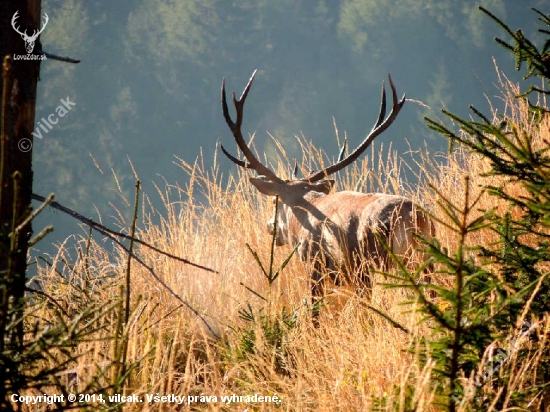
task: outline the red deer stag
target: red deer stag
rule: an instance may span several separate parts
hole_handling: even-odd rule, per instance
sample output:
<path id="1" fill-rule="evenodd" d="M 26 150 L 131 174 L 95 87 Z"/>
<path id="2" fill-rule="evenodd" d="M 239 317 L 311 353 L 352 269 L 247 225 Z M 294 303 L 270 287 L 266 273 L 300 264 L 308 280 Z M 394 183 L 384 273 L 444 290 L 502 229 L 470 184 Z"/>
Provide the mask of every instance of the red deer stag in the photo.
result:
<path id="1" fill-rule="evenodd" d="M 308 265 L 312 280 L 312 294 L 314 300 L 323 295 L 323 273 L 329 274 L 337 283 L 340 275 L 359 286 L 370 296 L 372 282 L 369 272 L 369 264 L 387 270 L 391 260 L 381 241 L 396 255 L 410 266 L 417 267 L 425 260 L 423 254 L 418 251 L 419 245 L 414 233 L 428 239 L 433 236 L 433 223 L 408 199 L 401 196 L 378 193 L 368 194 L 350 191 L 343 191 L 330 194 L 334 181 L 327 178 L 354 162 L 371 144 L 373 140 L 387 129 L 397 117 L 405 102 L 405 96 L 398 100 L 393 80 L 388 75 L 393 99 L 393 108 L 386 119 L 386 101 L 385 88 L 383 83 L 380 112 L 374 127 L 361 144 L 352 152 L 335 163 L 302 179 L 283 180 L 258 160 L 247 145 L 242 135 L 243 107 L 255 75 L 255 70 L 238 101 L 233 93 L 236 116 L 235 122 L 230 118 L 225 91 L 225 78 L 222 82 L 221 97 L 223 115 L 246 161 L 240 160 L 230 154 L 221 146 L 223 153 L 233 162 L 242 167 L 255 170 L 260 176 L 248 179 L 261 193 L 270 196 L 278 196 L 279 202 L 276 233 L 278 245 L 289 244 L 293 246 L 299 243 L 298 252 L 300 259 Z M 275 228 L 273 218 L 268 224 L 268 229 L 272 236 Z"/>

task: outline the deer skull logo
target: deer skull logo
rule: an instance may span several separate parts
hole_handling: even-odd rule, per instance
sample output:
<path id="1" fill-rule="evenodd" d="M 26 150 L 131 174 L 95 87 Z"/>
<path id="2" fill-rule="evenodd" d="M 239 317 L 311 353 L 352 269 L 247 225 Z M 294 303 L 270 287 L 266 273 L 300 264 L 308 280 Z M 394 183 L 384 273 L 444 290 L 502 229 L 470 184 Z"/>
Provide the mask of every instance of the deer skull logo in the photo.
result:
<path id="1" fill-rule="evenodd" d="M 44 13 L 44 22 L 42 27 L 39 31 L 34 29 L 32 36 L 27 35 L 26 31 L 22 33 L 17 26 L 16 28 L 16 21 L 19 16 L 19 11 L 16 11 L 11 21 L 13 29 L 19 34 L 20 34 L 22 38 L 25 42 L 25 47 L 28 54 L 32 53 L 35 45 L 36 40 L 40 34 L 45 28 L 49 20 L 48 14 Z"/>

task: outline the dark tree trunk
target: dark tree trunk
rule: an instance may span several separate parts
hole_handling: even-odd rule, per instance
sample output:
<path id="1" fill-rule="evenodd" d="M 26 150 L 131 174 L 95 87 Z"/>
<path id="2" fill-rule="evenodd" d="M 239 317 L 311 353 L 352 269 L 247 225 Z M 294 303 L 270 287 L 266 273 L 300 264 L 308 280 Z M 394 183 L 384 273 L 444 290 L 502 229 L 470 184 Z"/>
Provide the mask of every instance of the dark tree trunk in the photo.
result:
<path id="1" fill-rule="evenodd" d="M 1 137 L 0 160 L 0 374 L 2 381 L 0 385 L 0 407 L 10 408 L 5 402 L 8 388 L 17 388 L 22 384 L 15 359 L 23 344 L 23 325 L 20 320 L 23 313 L 23 301 L 25 289 L 28 244 L 32 231 L 30 222 L 21 228 L 21 224 L 30 213 L 33 175 L 32 170 L 32 149 L 37 85 L 40 67 L 40 60 L 24 60 L 17 58 L 28 54 L 22 36 L 16 32 L 12 26 L 12 17 L 18 12 L 16 25 L 20 31 L 30 34 L 41 27 L 41 0 L 1 0 L 0 5 L 0 55 L 3 75 L 0 84 L 0 127 Z M 37 54 L 41 47 L 37 40 L 32 54 Z"/>

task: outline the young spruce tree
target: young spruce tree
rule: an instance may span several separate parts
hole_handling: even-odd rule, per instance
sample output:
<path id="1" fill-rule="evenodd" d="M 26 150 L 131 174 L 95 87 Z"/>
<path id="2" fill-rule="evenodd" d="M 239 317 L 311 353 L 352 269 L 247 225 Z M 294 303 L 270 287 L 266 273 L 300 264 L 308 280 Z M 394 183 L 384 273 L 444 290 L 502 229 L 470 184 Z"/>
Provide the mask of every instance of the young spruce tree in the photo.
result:
<path id="1" fill-rule="evenodd" d="M 461 129 L 457 131 L 439 122 L 426 118 L 428 127 L 449 139 L 451 152 L 457 143 L 489 164 L 489 172 L 484 175 L 497 184 L 485 186 L 479 195 L 473 196 L 471 177 L 464 176 L 463 202 L 457 205 L 436 190 L 444 219 L 433 218 L 457 235 L 458 245 L 454 250 L 447 250 L 437 240 L 424 243 L 437 269 L 437 276 L 449 276 L 453 281 L 453 288 L 417 283 L 418 274 L 411 273 L 403 266 L 396 277 L 417 292 L 421 310 L 433 329 L 432 336 L 423 339 L 421 357 L 435 361 L 432 378 L 436 396 L 435 403 L 447 410 L 550 410 L 550 356 L 548 311 L 550 307 L 550 142 L 545 140 L 550 134 L 547 129 L 549 112 L 544 98 L 550 92 L 533 85 L 515 98 L 518 105 L 529 103 L 529 130 L 506 115 L 492 120 L 470 105 L 473 120 L 463 119 L 446 110 L 442 113 Z M 519 30 L 515 31 L 481 6 L 481 11 L 498 24 L 511 37 L 511 43 L 496 37 L 496 42 L 515 54 L 516 70 L 526 69 L 524 79 L 541 78 L 545 88 L 550 85 L 550 16 L 534 9 L 545 28 L 538 31 L 547 38 L 540 50 Z M 493 243 L 472 246 L 469 237 L 481 230 L 490 231 L 497 240 Z M 481 210 L 477 203 L 482 196 L 494 197 L 494 204 L 505 205 L 505 209 Z M 408 395 L 405 410 L 417 410 L 413 397 Z M 433 302 L 426 298 L 426 288 L 436 291 L 437 299 Z"/>

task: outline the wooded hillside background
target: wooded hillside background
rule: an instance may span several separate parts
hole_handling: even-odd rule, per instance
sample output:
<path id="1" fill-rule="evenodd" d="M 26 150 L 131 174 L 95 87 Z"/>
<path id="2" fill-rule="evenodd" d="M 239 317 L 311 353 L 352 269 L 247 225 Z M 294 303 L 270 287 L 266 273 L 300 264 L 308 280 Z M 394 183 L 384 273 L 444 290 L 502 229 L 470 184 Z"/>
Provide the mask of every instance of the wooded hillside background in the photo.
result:
<path id="1" fill-rule="evenodd" d="M 44 196 L 54 191 L 59 202 L 95 219 L 98 213 L 111 224 L 112 204 L 123 211 L 130 210 L 117 194 L 117 184 L 131 199 L 134 188 L 134 177 L 128 158 L 133 164 L 152 202 L 157 202 L 153 183 L 171 182 L 185 184 L 186 176 L 173 164 L 174 154 L 192 163 L 203 151 L 205 164 L 213 163 L 218 139 L 233 149 L 230 135 L 220 113 L 219 92 L 222 77 L 226 76 L 228 89 L 240 92 L 253 70 L 258 69 L 257 79 L 249 98 L 243 132 L 256 133 L 256 150 L 269 154 L 276 149 L 266 130 L 282 142 L 290 157 L 302 158 L 294 135 L 301 135 L 335 157 L 338 151 L 333 125 L 334 116 L 341 134 L 346 130 L 352 147 L 364 137 L 376 117 L 381 82 L 391 73 L 399 91 L 433 109 L 409 101 L 393 128 L 375 143 L 375 148 L 392 145 L 401 153 L 427 145 L 433 153 L 445 149 L 445 142 L 427 130 L 421 118 L 426 115 L 436 116 L 442 105 L 464 116 L 470 102 L 485 111 L 485 95 L 493 97 L 494 65 L 487 50 L 491 47 L 498 62 L 512 65 L 512 55 L 495 49 L 492 38 L 497 28 L 477 9 L 480 3 L 515 28 L 522 26 L 528 37 L 537 40 L 534 26 L 531 33 L 524 22 L 532 20 L 530 7 L 542 7 L 542 0 L 526 4 L 514 1 L 414 0 L 278 1 L 246 0 L 238 2 L 215 0 L 168 2 L 161 0 L 134 0 L 123 2 L 101 2 L 45 0 L 42 7 L 51 19 L 41 38 L 45 51 L 82 60 L 78 66 L 50 60 L 42 64 L 37 103 L 36 121 L 53 113 L 60 100 L 68 97 L 77 104 L 53 129 L 34 142 L 35 192 Z M 37 219 L 36 228 L 53 222 L 56 232 L 39 245 L 38 253 L 54 251 L 48 245 L 78 231 L 76 223 L 51 211 Z M 222 173 L 232 173 L 235 167 L 222 158 Z"/>

